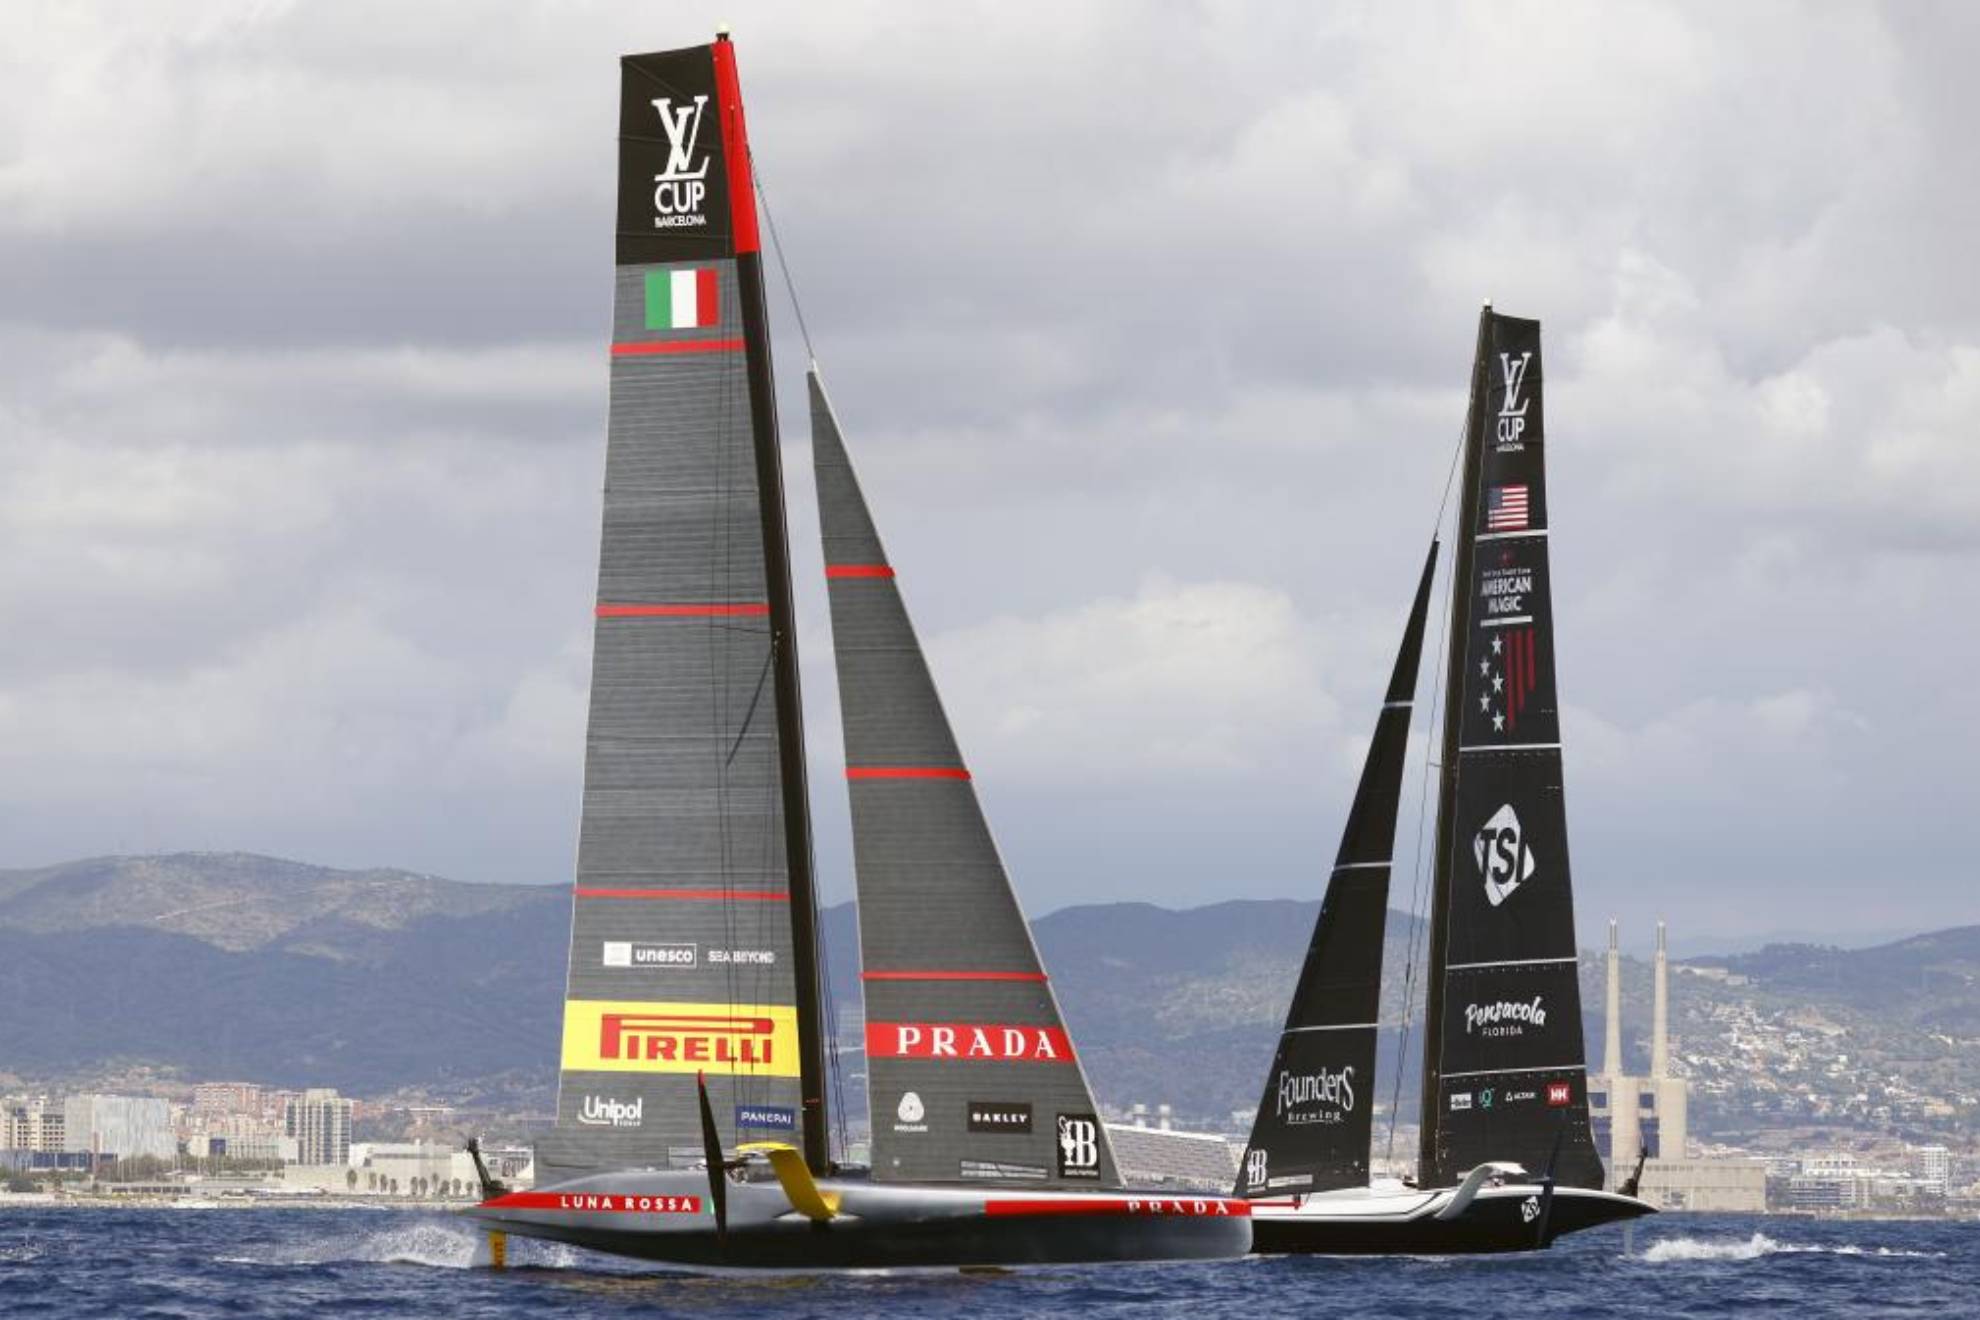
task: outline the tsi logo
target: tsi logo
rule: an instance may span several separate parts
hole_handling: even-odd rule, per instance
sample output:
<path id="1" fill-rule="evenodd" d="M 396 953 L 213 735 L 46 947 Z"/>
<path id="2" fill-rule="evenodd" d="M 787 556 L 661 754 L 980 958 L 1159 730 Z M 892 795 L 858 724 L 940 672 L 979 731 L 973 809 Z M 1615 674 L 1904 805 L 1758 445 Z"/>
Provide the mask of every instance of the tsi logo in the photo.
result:
<path id="1" fill-rule="evenodd" d="M 638 1128 L 643 1124 L 643 1096 L 629 1103 L 614 1099 L 607 1099 L 587 1094 L 583 1099 L 577 1120 L 582 1125 L 621 1128 Z"/>
<path id="2" fill-rule="evenodd" d="M 1058 1149 L 1058 1173 L 1061 1178 L 1096 1179 L 1100 1178 L 1099 1127 L 1097 1115 L 1089 1114 L 1059 1114 L 1056 1118 Z"/>
<path id="3" fill-rule="evenodd" d="M 1537 864 L 1532 853 L 1524 844 L 1521 824 L 1512 806 L 1507 803 L 1497 810 L 1480 828 L 1474 840 L 1474 859 L 1480 870 L 1489 903 L 1496 908 L 1536 872 Z"/>
<path id="4" fill-rule="evenodd" d="M 925 1121 L 925 1106 L 917 1092 L 909 1091 L 903 1094 L 898 1104 L 896 1112 L 897 1120 L 893 1126 L 894 1131 L 904 1133 L 924 1133 L 929 1130 Z"/>
<path id="5" fill-rule="evenodd" d="M 692 105 L 674 106 L 671 97 L 652 100 L 669 144 L 665 171 L 654 176 L 654 228 L 700 227 L 707 223 L 702 211 L 706 196 L 707 155 L 695 163 L 696 145 L 708 96 L 697 94 Z"/>
<path id="6" fill-rule="evenodd" d="M 1523 448 L 1523 435 L 1527 408 L 1530 401 L 1523 392 L 1532 352 L 1526 351 L 1515 362 L 1510 353 L 1500 353 L 1504 391 L 1504 397 L 1497 418 L 1497 438 L 1501 450 Z"/>
<path id="7" fill-rule="evenodd" d="M 1253 1148 L 1245 1156 L 1246 1186 L 1255 1188 L 1262 1187 L 1267 1183 L 1268 1152 L 1262 1148 Z"/>

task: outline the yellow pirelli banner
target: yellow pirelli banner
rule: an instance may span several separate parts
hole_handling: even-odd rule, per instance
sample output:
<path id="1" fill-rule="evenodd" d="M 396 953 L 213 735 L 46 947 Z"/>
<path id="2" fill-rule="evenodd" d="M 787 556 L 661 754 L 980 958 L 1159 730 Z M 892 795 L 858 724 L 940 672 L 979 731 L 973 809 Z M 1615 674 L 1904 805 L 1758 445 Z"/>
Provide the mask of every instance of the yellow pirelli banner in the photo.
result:
<path id="1" fill-rule="evenodd" d="M 796 1009 L 790 1006 L 567 1000 L 562 1053 L 563 1070 L 693 1074 L 701 1071 L 783 1077 L 800 1075 Z"/>

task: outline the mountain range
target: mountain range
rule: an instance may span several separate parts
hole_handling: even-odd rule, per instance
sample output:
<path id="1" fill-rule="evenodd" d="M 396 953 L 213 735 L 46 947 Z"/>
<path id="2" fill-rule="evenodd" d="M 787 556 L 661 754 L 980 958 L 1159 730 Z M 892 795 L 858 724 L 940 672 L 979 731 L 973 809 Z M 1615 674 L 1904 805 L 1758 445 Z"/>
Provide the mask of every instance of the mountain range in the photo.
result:
<path id="1" fill-rule="evenodd" d="M 544 1110 L 554 1085 L 570 905 L 567 889 L 471 884 L 395 870 L 344 871 L 240 853 L 97 858 L 0 876 L 0 1080 L 87 1084 L 140 1075 L 332 1086 L 362 1096 L 414 1089 L 468 1104 Z M 1874 1122 L 1878 1106 L 1855 1098 L 1876 1088 L 1902 1112 L 1911 1088 L 1957 1117 L 1980 1086 L 1980 926 L 1853 950 L 1793 944 L 1687 961 L 1672 983 L 1675 1049 L 1695 1077 L 1694 1130 L 1735 1127 L 1772 1107 L 1783 1121 L 1837 1116 Z M 1226 902 L 1177 911 L 1134 902 L 1064 908 L 1034 922 L 1034 932 L 1096 1092 L 1107 1105 L 1171 1103 L 1186 1122 L 1222 1124 L 1255 1102 L 1318 903 L 1271 900 Z M 858 991 L 854 910 L 846 903 L 822 914 L 841 1040 L 857 1040 Z M 1418 928 L 1408 916 L 1390 914 L 1384 1020 L 1400 1020 Z M 1648 967 L 1625 962 L 1625 1065 L 1640 1070 L 1647 1061 Z M 1583 955 L 1583 1007 L 1591 1064 L 1601 1060 L 1601 963 Z M 1754 1076 L 1756 1040 L 1808 1074 L 1785 1101 L 1778 1077 Z M 1397 1032 L 1384 1033 L 1381 1089 L 1392 1092 Z M 1406 1114 L 1414 1103 L 1414 1058 L 1398 1092 Z M 1835 1074 L 1824 1051 L 1854 1060 Z M 856 1075 L 857 1048 L 841 1053 Z"/>

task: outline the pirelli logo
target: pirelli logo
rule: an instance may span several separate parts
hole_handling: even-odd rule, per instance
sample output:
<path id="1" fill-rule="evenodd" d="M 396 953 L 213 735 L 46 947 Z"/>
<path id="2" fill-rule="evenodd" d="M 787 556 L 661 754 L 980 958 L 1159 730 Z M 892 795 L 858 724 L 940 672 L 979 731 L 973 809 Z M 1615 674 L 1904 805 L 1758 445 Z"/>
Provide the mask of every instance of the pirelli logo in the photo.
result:
<path id="1" fill-rule="evenodd" d="M 794 1007 L 695 1003 L 665 1003 L 573 1000 L 566 1003 L 562 1061 L 564 1070 L 657 1073 L 733 1072 L 762 1076 L 797 1077 L 799 1072 L 796 1015 Z"/>

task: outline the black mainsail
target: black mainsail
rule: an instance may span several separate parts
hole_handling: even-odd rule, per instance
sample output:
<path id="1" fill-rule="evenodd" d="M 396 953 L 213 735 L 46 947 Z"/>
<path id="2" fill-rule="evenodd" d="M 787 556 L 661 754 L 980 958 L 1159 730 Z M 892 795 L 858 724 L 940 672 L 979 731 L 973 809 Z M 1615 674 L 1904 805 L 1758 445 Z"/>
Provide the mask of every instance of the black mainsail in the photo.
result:
<path id="1" fill-rule="evenodd" d="M 688 1167 L 704 1160 L 696 1079 L 705 1076 L 722 1142 L 800 1138 L 812 1169 L 827 1167 L 809 841 L 792 601 L 762 273 L 748 153 L 732 47 L 723 39 L 712 45 L 622 59 L 617 244 L 604 512 L 592 682 L 556 1132 L 538 1148 L 539 1183 L 587 1170 Z"/>
<path id="2" fill-rule="evenodd" d="M 1548 559 L 1540 323 L 1499 315 L 1488 306 L 1481 314 L 1466 435 L 1456 543 L 1428 968 L 1419 1184 L 1447 1186 L 1484 1161 L 1513 1161 L 1570 1187 L 1601 1188 L 1604 1174 L 1591 1137 L 1565 814 Z"/>
<path id="3" fill-rule="evenodd" d="M 1395 830 L 1415 690 L 1438 547 L 1431 543 L 1349 816 L 1238 1175 L 1235 1195 L 1302 1193 L 1368 1185 L 1383 949 Z"/>
<path id="4" fill-rule="evenodd" d="M 840 693 L 855 853 L 875 1179 L 1097 1188 L 1119 1186 L 1110 1146 L 1019 905 L 1012 890 L 821 384 L 815 372 L 809 377 L 815 470 Z"/>

